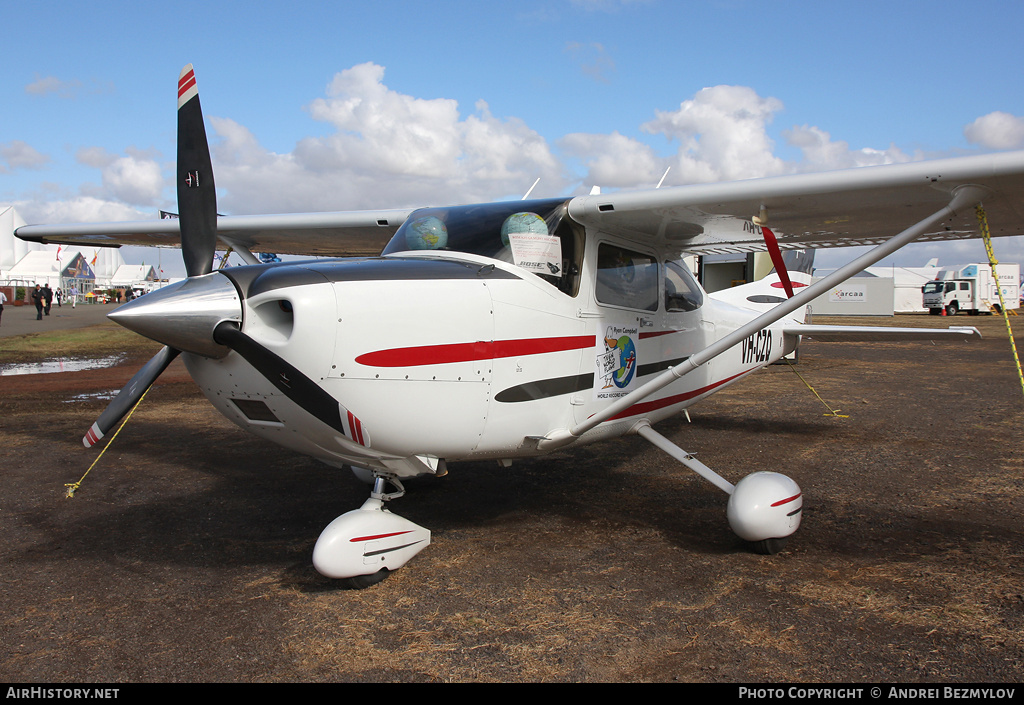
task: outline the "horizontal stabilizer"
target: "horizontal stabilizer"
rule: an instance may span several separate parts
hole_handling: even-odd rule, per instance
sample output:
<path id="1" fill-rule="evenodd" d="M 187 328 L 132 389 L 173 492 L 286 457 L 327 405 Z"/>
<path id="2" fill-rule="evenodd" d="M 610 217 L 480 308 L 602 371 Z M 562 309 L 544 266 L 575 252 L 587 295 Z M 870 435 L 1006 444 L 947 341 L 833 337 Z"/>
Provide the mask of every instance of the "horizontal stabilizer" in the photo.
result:
<path id="1" fill-rule="evenodd" d="M 787 336 L 799 336 L 820 342 L 894 341 L 951 340 L 980 340 L 981 334 L 975 327 L 953 326 L 946 329 L 922 328 L 903 328 L 872 326 L 838 326 L 797 324 L 785 327 L 783 332 Z"/>

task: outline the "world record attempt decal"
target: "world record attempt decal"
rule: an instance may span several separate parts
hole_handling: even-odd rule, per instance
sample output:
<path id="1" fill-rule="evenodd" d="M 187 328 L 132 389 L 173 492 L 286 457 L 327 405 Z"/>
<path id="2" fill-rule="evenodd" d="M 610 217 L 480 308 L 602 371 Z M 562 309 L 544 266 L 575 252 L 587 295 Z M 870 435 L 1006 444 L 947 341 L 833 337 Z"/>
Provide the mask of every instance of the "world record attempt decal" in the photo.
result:
<path id="1" fill-rule="evenodd" d="M 610 324 L 604 327 L 604 335 L 597 345 L 596 367 L 594 393 L 596 400 L 613 400 L 625 395 L 636 385 L 638 360 L 637 345 L 639 338 L 639 324 L 625 326 Z"/>

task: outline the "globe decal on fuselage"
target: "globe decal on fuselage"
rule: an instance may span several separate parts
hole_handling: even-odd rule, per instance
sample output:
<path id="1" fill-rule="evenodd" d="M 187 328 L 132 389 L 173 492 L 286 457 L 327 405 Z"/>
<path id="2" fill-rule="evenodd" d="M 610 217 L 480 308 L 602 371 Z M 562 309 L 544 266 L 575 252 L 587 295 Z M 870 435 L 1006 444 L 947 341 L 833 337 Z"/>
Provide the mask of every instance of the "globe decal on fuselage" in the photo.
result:
<path id="1" fill-rule="evenodd" d="M 622 336 L 616 341 L 616 346 L 620 351 L 621 367 L 614 373 L 613 380 L 614 384 L 620 388 L 625 388 L 631 381 L 636 368 L 636 352 L 634 344 L 631 338 L 627 336 Z"/>

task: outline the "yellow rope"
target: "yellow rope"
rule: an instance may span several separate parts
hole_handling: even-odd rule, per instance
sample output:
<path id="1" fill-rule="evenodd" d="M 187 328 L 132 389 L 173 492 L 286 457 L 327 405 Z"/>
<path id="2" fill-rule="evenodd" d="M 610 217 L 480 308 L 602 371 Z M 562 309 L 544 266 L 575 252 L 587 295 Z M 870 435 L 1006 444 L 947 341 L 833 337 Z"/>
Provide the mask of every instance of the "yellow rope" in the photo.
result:
<path id="1" fill-rule="evenodd" d="M 67 498 L 73 498 L 75 493 L 79 488 L 89 473 L 102 457 L 106 450 L 110 448 L 119 433 L 125 426 L 148 392 L 152 387 L 152 383 L 144 392 L 128 414 L 117 430 L 109 440 L 102 450 L 77 483 L 71 483 L 65 484 Z"/>
<path id="2" fill-rule="evenodd" d="M 228 258 L 233 251 L 233 247 L 229 246 L 221 260 L 220 267 L 219 265 L 218 270 L 222 270 L 222 269 L 226 268 Z"/>
<path id="3" fill-rule="evenodd" d="M 849 418 L 849 416 L 837 413 L 840 410 L 833 410 L 805 379 L 800 374 L 792 363 L 788 359 L 782 358 L 790 368 L 807 387 L 830 412 L 824 416 L 831 416 L 839 418 Z"/>
<path id="4" fill-rule="evenodd" d="M 1021 365 L 1015 344 L 1012 328 L 1008 315 L 1001 287 L 996 270 L 997 261 L 992 247 L 990 233 L 986 214 L 982 205 L 978 204 L 975 208 L 984 244 L 989 260 L 992 277 L 995 282 L 1000 302 L 1000 306 L 1006 327 L 1022 391 L 1024 393 L 1024 373 L 1022 373 Z"/>

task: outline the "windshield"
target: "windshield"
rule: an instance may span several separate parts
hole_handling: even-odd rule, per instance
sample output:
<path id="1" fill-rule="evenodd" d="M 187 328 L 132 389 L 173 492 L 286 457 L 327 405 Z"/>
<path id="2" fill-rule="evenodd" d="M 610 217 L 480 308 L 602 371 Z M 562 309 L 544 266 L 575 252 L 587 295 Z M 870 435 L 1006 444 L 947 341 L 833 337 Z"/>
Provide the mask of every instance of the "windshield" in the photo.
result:
<path id="1" fill-rule="evenodd" d="M 923 293 L 926 294 L 940 293 L 943 291 L 944 283 L 940 281 L 932 281 L 934 282 L 929 282 L 923 286 Z"/>
<path id="2" fill-rule="evenodd" d="M 573 227 L 566 213 L 565 198 L 481 204 L 441 208 L 427 208 L 414 211 L 383 250 L 383 255 L 428 250 L 461 252 L 492 258 L 513 264 L 544 279 L 570 295 L 575 295 L 578 285 L 579 263 L 582 256 L 582 232 Z"/>

